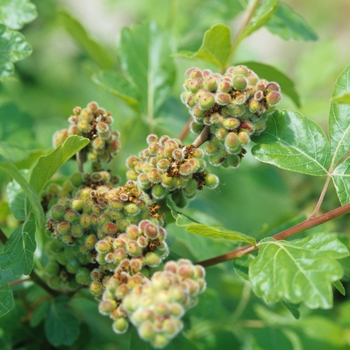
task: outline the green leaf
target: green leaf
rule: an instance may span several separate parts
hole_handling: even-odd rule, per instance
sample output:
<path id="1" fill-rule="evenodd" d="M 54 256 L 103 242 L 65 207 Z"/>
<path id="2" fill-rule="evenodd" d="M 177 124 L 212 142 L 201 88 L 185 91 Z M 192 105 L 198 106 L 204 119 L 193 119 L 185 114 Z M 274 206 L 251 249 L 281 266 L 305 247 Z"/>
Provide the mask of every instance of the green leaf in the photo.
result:
<path id="1" fill-rule="evenodd" d="M 69 137 L 58 147 L 50 153 L 46 155 L 41 156 L 32 171 L 29 183 L 38 194 L 42 190 L 46 183 L 56 172 L 61 166 L 79 151 L 87 145 L 89 144 L 89 140 L 85 138 L 78 136 L 74 135 Z"/>
<path id="2" fill-rule="evenodd" d="M 221 228 L 210 227 L 202 224 L 192 223 L 186 226 L 186 231 L 193 233 L 197 235 L 218 239 L 222 239 L 235 241 L 239 241 L 247 243 L 254 245 L 257 243 L 254 238 L 239 232 L 233 231 L 228 230 Z"/>
<path id="3" fill-rule="evenodd" d="M 350 125 L 349 121 L 350 109 L 350 105 L 340 103 L 332 102 L 331 104 L 329 118 L 329 129 L 330 143 L 331 151 L 333 155 L 333 164 L 336 165 L 337 163 L 344 154 L 350 150 Z M 332 97 L 340 96 L 345 94 L 350 93 L 350 66 L 348 66 L 339 76 L 336 82 L 333 90 Z"/>
<path id="4" fill-rule="evenodd" d="M 79 334 L 79 322 L 75 315 L 65 304 L 60 301 L 51 301 L 49 309 L 46 317 L 45 324 L 45 333 L 47 338 L 50 343 L 56 347 L 64 345 L 68 346 L 73 344 L 77 338 Z"/>
<path id="5" fill-rule="evenodd" d="M 178 55 L 189 58 L 197 58 L 213 64 L 220 68 L 224 68 L 227 64 L 230 57 L 231 49 L 231 31 L 229 27 L 225 25 L 221 24 L 216 24 L 209 29 L 205 32 L 202 44 L 198 51 L 194 53 L 188 52 L 179 53 Z"/>
<path id="6" fill-rule="evenodd" d="M 0 0 L 0 23 L 4 24 L 10 28 L 17 30 L 22 28 L 24 24 L 28 23 L 32 21 L 36 18 L 37 14 L 36 8 L 34 4 L 27 0 Z"/>
<path id="7" fill-rule="evenodd" d="M 24 221 L 28 215 L 29 211 L 29 206 L 28 208 L 29 203 L 26 198 L 26 196 L 21 187 L 16 181 L 13 181 L 8 184 L 6 188 L 6 192 L 8 197 L 9 206 L 12 212 L 16 219 L 20 221 Z"/>
<path id="8" fill-rule="evenodd" d="M 131 28 L 123 28 L 121 32 L 119 47 L 119 55 L 122 68 L 125 74 L 133 83 L 137 90 L 141 107 L 141 112 L 146 115 L 148 120 L 151 121 L 165 100 L 169 95 L 175 81 L 175 65 L 172 56 L 173 51 L 170 33 L 164 31 L 153 22 L 150 23 L 136 24 Z"/>
<path id="9" fill-rule="evenodd" d="M 0 168 L 6 172 L 20 185 L 27 197 L 29 201 L 36 216 L 37 224 L 39 230 L 42 230 L 44 224 L 46 220 L 45 217 L 39 196 L 37 194 L 34 190 L 32 186 L 28 183 L 24 177 L 15 165 L 0 154 Z"/>
<path id="10" fill-rule="evenodd" d="M 30 325 L 31 327 L 35 327 L 39 325 L 41 322 L 46 316 L 48 312 L 50 305 L 50 300 L 45 300 L 39 304 L 34 311 L 31 317 L 30 321 Z"/>
<path id="11" fill-rule="evenodd" d="M 133 83 L 129 81 L 124 77 L 116 72 L 112 71 L 101 71 L 98 73 L 93 75 L 92 80 L 99 86 L 108 91 L 123 101 L 133 109 L 138 112 L 140 111 L 140 103 L 138 99 L 137 90 Z"/>
<path id="12" fill-rule="evenodd" d="M 10 30 L 4 25 L 0 24 L 0 80 L 4 80 L 9 77 L 14 73 L 14 67 L 13 63 L 22 59 L 23 59 L 31 54 L 32 50 L 29 44 L 25 40 L 24 36 L 20 33 L 15 31 Z"/>
<path id="13" fill-rule="evenodd" d="M 332 174 L 332 178 L 339 200 L 342 205 L 344 205 L 350 202 L 350 158 L 347 158 L 335 168 Z"/>
<path id="14" fill-rule="evenodd" d="M 338 280 L 338 281 L 333 282 L 333 285 L 338 291 L 340 293 L 344 296 L 346 295 L 346 291 L 345 288 L 342 283 Z"/>
<path id="15" fill-rule="evenodd" d="M 315 123 L 297 112 L 285 110 L 281 111 L 277 110 L 269 119 L 267 123 L 267 129 L 259 136 L 252 140 L 258 144 L 253 147 L 252 154 L 259 160 L 266 163 L 269 163 L 281 168 L 310 175 L 321 176 L 327 175 L 330 164 L 330 154 L 327 139 L 322 129 Z"/>
<path id="16" fill-rule="evenodd" d="M 276 11 L 279 0 L 266 0 L 258 7 L 253 16 L 250 22 L 244 29 L 240 35 L 238 41 L 238 43 L 246 37 L 248 36 L 266 24 L 270 19 L 273 13 Z"/>
<path id="17" fill-rule="evenodd" d="M 291 241 L 277 241 L 272 238 L 263 239 L 260 243 L 260 247 L 258 257 L 250 264 L 249 275 L 253 290 L 259 297 L 263 297 L 267 303 L 274 303 L 283 299 L 290 303 L 295 304 L 303 302 L 308 308 L 331 308 L 333 303 L 332 287 L 332 283 L 340 279 L 343 274 L 343 270 L 340 264 L 335 260 L 349 256 L 348 249 L 335 237 L 329 234 L 323 233 L 316 233 L 305 238 Z"/>
<path id="18" fill-rule="evenodd" d="M 14 300 L 12 291 L 8 284 L 7 283 L 5 284 L 0 284 L 0 317 L 1 317 L 8 313 L 14 306 Z"/>
<path id="19" fill-rule="evenodd" d="M 85 52 L 102 68 L 105 69 L 111 68 L 113 65 L 113 59 L 109 51 L 102 46 L 96 41 L 91 39 L 88 35 L 85 29 L 78 20 L 72 17 L 69 13 L 62 10 L 59 14 L 59 18 L 63 26 L 67 31 Z"/>
<path id="20" fill-rule="evenodd" d="M 294 304 L 290 303 L 287 301 L 283 299 L 282 298 L 282 302 L 283 306 L 287 308 L 296 320 L 300 318 L 300 313 L 299 308 L 300 304 Z"/>
<path id="21" fill-rule="evenodd" d="M 283 3 L 278 3 L 277 9 L 272 15 L 266 26 L 270 32 L 279 36 L 283 39 L 286 40 L 292 39 L 297 40 L 313 40 L 313 41 L 318 39 L 317 35 L 312 28 L 308 25 L 304 19 L 295 12 L 287 5 Z"/>
<path id="22" fill-rule="evenodd" d="M 261 78 L 276 82 L 280 85 L 282 93 L 290 97 L 297 107 L 301 108 L 301 104 L 299 95 L 295 88 L 295 85 L 293 81 L 283 73 L 274 67 L 266 64 L 250 61 L 246 62 L 239 63 L 245 65 L 251 69 L 258 74 Z"/>
<path id="23" fill-rule="evenodd" d="M 12 274 L 16 276 L 24 275 L 28 275 L 32 270 L 34 263 L 34 259 L 33 257 L 36 246 L 35 237 L 35 220 L 33 212 L 26 221 L 21 225 L 12 233 L 5 246 L 5 252 L 0 255 L 0 265 L 2 270 L 11 269 Z"/>
<path id="24" fill-rule="evenodd" d="M 337 103 L 350 104 L 350 92 L 337 96 L 334 96 L 331 101 Z"/>

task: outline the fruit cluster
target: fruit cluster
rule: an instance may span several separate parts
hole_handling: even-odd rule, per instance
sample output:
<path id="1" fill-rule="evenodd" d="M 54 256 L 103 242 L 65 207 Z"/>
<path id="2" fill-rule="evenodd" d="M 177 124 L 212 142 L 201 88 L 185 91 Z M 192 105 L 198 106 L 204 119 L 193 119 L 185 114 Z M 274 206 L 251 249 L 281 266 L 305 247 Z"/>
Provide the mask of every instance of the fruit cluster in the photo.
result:
<path id="1" fill-rule="evenodd" d="M 152 198 L 157 201 L 162 200 L 169 192 L 178 206 L 182 207 L 186 205 L 188 200 L 194 197 L 198 189 L 202 189 L 204 187 L 213 188 L 217 187 L 219 181 L 217 176 L 208 172 L 205 161 L 203 158 L 204 154 L 201 149 L 191 146 L 183 146 L 179 140 L 164 135 L 158 138 L 156 135 L 152 134 L 147 137 L 148 147 L 140 152 L 138 156 L 131 156 L 126 160 L 127 172 L 127 178 L 137 182 L 138 186 L 149 193 Z"/>
<path id="2" fill-rule="evenodd" d="M 201 70 L 197 68 L 191 68 L 186 73 L 186 79 L 183 86 L 185 91 L 181 95 L 181 100 L 188 108 L 193 119 L 191 130 L 199 135 L 205 127 L 209 128 L 209 141 L 205 149 L 210 163 L 215 166 L 237 167 L 245 153 L 244 146 L 249 143 L 251 136 L 258 135 L 265 130 L 268 117 L 275 109 L 281 98 L 280 86 L 276 83 L 261 79 L 251 70 L 244 65 L 229 67 L 224 74 L 213 73 L 209 70 Z"/>
<path id="3" fill-rule="evenodd" d="M 132 323 L 137 327 L 139 335 L 142 339 L 150 342 L 154 347 L 159 348 L 163 347 L 182 330 L 183 326 L 181 318 L 188 309 L 196 305 L 197 301 L 197 295 L 205 290 L 205 280 L 204 282 L 205 271 L 201 266 L 192 264 L 189 260 L 181 259 L 178 261 L 168 261 L 165 265 L 163 271 L 158 271 L 154 273 L 150 280 L 141 282 L 136 286 L 124 297 L 122 306 L 128 315 Z"/>
<path id="4" fill-rule="evenodd" d="M 90 160 L 97 164 L 110 162 L 114 155 L 118 153 L 120 149 L 119 132 L 112 129 L 113 118 L 110 112 L 106 112 L 103 108 L 100 108 L 96 102 L 90 102 L 86 108 L 76 107 L 73 110 L 74 115 L 70 116 L 68 120 L 70 124 L 69 128 L 58 131 L 53 135 L 53 146 L 57 147 L 67 139 L 70 135 L 78 135 L 88 138 L 91 142 L 84 149 L 89 159 Z"/>

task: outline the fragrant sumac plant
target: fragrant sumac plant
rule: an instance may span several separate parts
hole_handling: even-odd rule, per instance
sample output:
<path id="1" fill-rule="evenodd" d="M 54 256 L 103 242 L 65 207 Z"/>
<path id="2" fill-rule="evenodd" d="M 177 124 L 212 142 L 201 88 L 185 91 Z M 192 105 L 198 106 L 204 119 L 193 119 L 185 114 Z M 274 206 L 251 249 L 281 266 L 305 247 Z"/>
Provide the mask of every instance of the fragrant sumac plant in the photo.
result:
<path id="1" fill-rule="evenodd" d="M 180 14 L 172 0 L 164 1 L 161 8 L 155 9 L 156 0 L 147 5 L 130 2 L 136 16 L 144 19 L 119 30 L 116 58 L 110 44 L 92 38 L 72 10 L 60 9 L 56 0 L 31 1 L 3 1 L 0 13 L 0 76 L 2 83 L 0 158 L 0 348 L 5 349 L 155 349 L 345 349 L 349 347 L 350 303 L 347 299 L 350 271 L 347 214 L 350 210 L 350 84 L 350 65 L 339 74 L 333 88 L 327 127 L 306 117 L 299 111 L 307 98 L 307 91 L 297 91 L 292 80 L 274 66 L 252 60 L 244 48 L 246 38 L 263 27 L 284 39 L 317 40 L 317 35 L 291 7 L 277 0 L 229 1 L 187 1 Z M 47 43 L 39 45 L 34 38 L 50 26 L 51 30 L 62 34 L 62 28 L 77 44 L 74 60 L 56 47 L 54 58 Z M 227 23 L 241 13 L 233 37 Z M 49 71 L 40 63 L 42 56 L 52 60 Z M 34 44 L 33 56 L 13 66 L 33 51 L 26 38 Z M 202 21 L 193 21 L 192 15 L 198 12 Z"/>

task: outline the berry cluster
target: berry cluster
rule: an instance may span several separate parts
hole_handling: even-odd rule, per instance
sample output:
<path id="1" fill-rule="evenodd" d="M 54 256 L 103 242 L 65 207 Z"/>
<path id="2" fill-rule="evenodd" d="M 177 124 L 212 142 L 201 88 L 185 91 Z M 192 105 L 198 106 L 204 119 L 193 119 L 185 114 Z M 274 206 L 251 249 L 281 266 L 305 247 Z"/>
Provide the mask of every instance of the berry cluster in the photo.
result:
<path id="1" fill-rule="evenodd" d="M 73 110 L 74 115 L 70 116 L 68 120 L 70 124 L 69 128 L 58 131 L 53 135 L 53 146 L 57 147 L 67 139 L 70 135 L 77 135 L 85 137 L 91 140 L 90 144 L 86 146 L 85 150 L 89 159 L 97 164 L 110 162 L 114 155 L 118 153 L 120 149 L 119 137 L 119 133 L 112 128 L 113 118 L 110 112 L 106 112 L 103 108 L 100 108 L 96 102 L 90 102 L 86 108 L 76 107 Z"/>
<path id="2" fill-rule="evenodd" d="M 139 335 L 142 339 L 150 342 L 154 347 L 159 348 L 163 347 L 182 330 L 183 326 L 181 318 L 188 309 L 196 305 L 197 301 L 197 295 L 205 290 L 205 283 L 204 279 L 205 273 L 204 269 L 198 265 L 193 265 L 189 260 L 181 259 L 177 262 L 173 261 L 168 261 L 165 265 L 163 271 L 158 271 L 154 273 L 150 280 L 139 283 L 124 297 L 122 306 L 128 315 L 132 323 L 137 327 Z"/>
<path id="3" fill-rule="evenodd" d="M 153 199 L 157 201 L 162 200 L 169 192 L 178 206 L 182 207 L 186 205 L 188 200 L 195 197 L 197 189 L 202 189 L 204 185 L 209 188 L 214 188 L 218 186 L 219 181 L 217 176 L 209 173 L 206 169 L 206 164 L 203 158 L 203 150 L 191 146 L 183 146 L 179 140 L 164 135 L 159 138 L 156 135 L 152 134 L 147 137 L 148 147 L 140 152 L 138 156 L 131 156 L 125 161 L 128 169 L 127 174 L 128 179 L 136 181 L 139 187 L 148 192 Z"/>
<path id="4" fill-rule="evenodd" d="M 184 86 L 185 91 L 181 95 L 181 100 L 188 108 L 193 119 L 191 130 L 196 133 L 201 133 L 205 127 L 210 128 L 209 141 L 205 149 L 210 163 L 215 166 L 234 167 L 238 166 L 245 153 L 244 147 L 250 140 L 251 136 L 258 135 L 265 130 L 267 118 L 274 110 L 281 98 L 280 88 L 278 84 L 261 79 L 251 70 L 243 65 L 230 67 L 224 74 L 213 73 L 209 70 L 201 70 L 197 68 L 192 68 L 187 71 Z"/>

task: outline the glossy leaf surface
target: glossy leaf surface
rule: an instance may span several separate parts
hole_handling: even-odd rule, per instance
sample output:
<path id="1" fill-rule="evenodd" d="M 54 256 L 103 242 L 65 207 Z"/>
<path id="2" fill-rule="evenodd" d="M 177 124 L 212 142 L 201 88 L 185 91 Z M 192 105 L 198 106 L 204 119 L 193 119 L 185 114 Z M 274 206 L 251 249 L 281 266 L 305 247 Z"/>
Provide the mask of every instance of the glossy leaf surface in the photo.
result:
<path id="1" fill-rule="evenodd" d="M 58 147 L 49 154 L 47 155 L 41 156 L 32 171 L 30 179 L 30 184 L 38 194 L 42 190 L 46 183 L 55 173 L 60 167 L 80 150 L 89 144 L 89 140 L 85 138 L 78 136 L 73 135 L 69 137 Z"/>
<path id="2" fill-rule="evenodd" d="M 330 143 L 331 151 L 333 155 L 333 164 L 336 165 L 337 163 L 344 154 L 350 150 L 350 124 L 349 120 L 350 112 L 350 105 L 341 103 L 332 102 L 331 104 L 329 118 L 329 129 Z M 333 97 L 340 96 L 345 94 L 350 93 L 350 66 L 348 66 L 339 76 L 335 84 L 332 95 Z"/>
<path id="3" fill-rule="evenodd" d="M 310 27 L 302 17 L 295 12 L 287 5 L 283 3 L 279 3 L 276 10 L 271 17 L 266 26 L 270 32 L 279 36 L 283 39 L 286 40 L 292 39 L 297 40 L 317 40 L 317 35 L 314 30 Z"/>
<path id="4" fill-rule="evenodd" d="M 288 302 L 295 304 L 302 302 L 309 308 L 331 308 L 333 303 L 332 283 L 340 279 L 343 274 L 343 270 L 340 264 L 335 260 L 343 258 L 349 255 L 348 249 L 335 237 L 329 234 L 323 233 L 317 233 L 302 239 L 287 241 L 277 241 L 271 238 L 266 238 L 261 241 L 258 257 L 250 264 L 249 275 L 254 292 L 259 296 L 264 298 L 267 303 L 274 303 L 284 299 Z"/>
<path id="5" fill-rule="evenodd" d="M 285 110 L 274 112 L 267 122 L 267 129 L 259 136 L 252 140 L 257 143 L 252 150 L 253 155 L 261 161 L 272 164 L 281 168 L 306 174 L 320 176 L 327 175 L 328 169 L 330 165 L 330 152 L 326 136 L 319 126 L 299 113 L 292 111 Z"/>
<path id="6" fill-rule="evenodd" d="M 42 230 L 45 220 L 45 216 L 41 204 L 40 198 L 34 190 L 32 186 L 28 183 L 24 177 L 15 165 L 4 157 L 0 155 L 0 168 L 7 173 L 20 185 L 27 197 L 29 201 L 36 216 L 37 224 L 39 229 Z"/>
<path id="7" fill-rule="evenodd" d="M 335 168 L 332 174 L 332 177 L 333 181 L 339 200 L 342 205 L 344 205 L 350 202 L 350 159 L 348 158 L 345 160 Z"/>
<path id="8" fill-rule="evenodd" d="M 11 269 L 12 274 L 16 276 L 24 275 L 28 275 L 31 271 L 33 267 L 34 263 L 34 257 L 33 257 L 36 246 L 35 237 L 35 221 L 34 216 L 32 213 L 27 220 L 22 224 L 12 233 L 5 246 L 5 252 L 0 255 L 0 265 L 2 270 Z"/>
<path id="9" fill-rule="evenodd" d="M 3 80 L 11 76 L 14 72 L 14 67 L 13 63 L 22 59 L 30 55 L 32 51 L 31 47 L 26 41 L 24 37 L 21 33 L 14 31 L 10 30 L 4 25 L 0 24 L 0 80 Z"/>
<path id="10" fill-rule="evenodd" d="M 28 23 L 32 21 L 36 18 L 37 14 L 36 8 L 34 4 L 27 0 L 0 0 L 0 22 L 12 29 L 16 29 L 17 30 L 22 28 L 24 24 Z"/>

